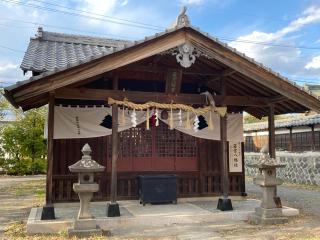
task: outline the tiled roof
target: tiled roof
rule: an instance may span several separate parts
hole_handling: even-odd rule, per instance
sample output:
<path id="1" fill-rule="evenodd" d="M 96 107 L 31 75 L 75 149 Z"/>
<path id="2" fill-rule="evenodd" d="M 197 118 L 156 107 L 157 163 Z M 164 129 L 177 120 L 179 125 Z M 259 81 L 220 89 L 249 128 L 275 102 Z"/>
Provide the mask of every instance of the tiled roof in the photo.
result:
<path id="1" fill-rule="evenodd" d="M 86 36 L 66 34 L 46 32 L 39 28 L 37 38 L 31 40 L 28 48 L 21 65 L 21 68 L 26 71 L 30 70 L 42 72 L 40 74 L 23 81 L 19 81 L 15 84 L 8 87 L 5 89 L 10 90 L 28 83 L 56 73 L 61 71 L 90 61 L 125 49 L 159 37 L 182 28 L 187 27 L 194 30 L 207 37 L 218 44 L 262 68 L 268 72 L 304 91 L 315 98 L 320 99 L 316 95 L 293 82 L 287 78 L 282 76 L 278 73 L 251 58 L 231 47 L 217 38 L 211 36 L 207 33 L 202 31 L 198 28 L 190 25 L 189 21 L 183 21 L 183 24 L 176 23 L 176 25 L 164 31 L 138 41 L 131 41 L 110 39 L 98 38 Z M 53 42 L 52 52 L 42 50 L 38 47 L 32 47 L 32 41 L 38 39 L 38 42 L 44 41 Z M 66 44 L 81 45 L 81 47 L 71 47 L 70 56 L 68 55 Z M 99 55 L 92 54 L 94 46 L 97 51 L 101 47 L 105 49 L 105 51 L 101 50 Z M 60 54 L 54 51 L 58 51 L 63 48 L 62 54 L 63 57 L 59 57 Z M 49 44 L 44 44 L 44 49 L 50 49 L 46 47 Z M 89 50 L 85 51 L 84 49 L 86 45 Z M 60 48 L 54 46 L 59 44 Z"/>
<path id="2" fill-rule="evenodd" d="M 302 126 L 315 125 L 320 124 L 320 114 L 316 114 L 314 115 L 307 116 L 301 115 L 297 115 L 291 118 L 287 119 L 276 120 L 275 123 L 275 128 L 280 128 L 295 127 Z M 244 124 L 244 131 L 255 131 L 264 130 L 268 129 L 268 123 L 266 122 L 262 122 L 260 123 L 256 123 Z"/>
<path id="3" fill-rule="evenodd" d="M 77 35 L 48 32 L 42 30 L 42 28 L 38 28 L 38 33 L 35 38 L 31 38 L 29 45 L 20 67 L 25 71 L 33 71 L 41 73 L 48 71 L 57 71 L 58 69 L 62 69 L 85 62 L 92 59 L 94 57 L 102 56 L 115 51 L 117 48 L 123 49 L 125 45 L 130 43 L 130 41 L 110 39 Z"/>

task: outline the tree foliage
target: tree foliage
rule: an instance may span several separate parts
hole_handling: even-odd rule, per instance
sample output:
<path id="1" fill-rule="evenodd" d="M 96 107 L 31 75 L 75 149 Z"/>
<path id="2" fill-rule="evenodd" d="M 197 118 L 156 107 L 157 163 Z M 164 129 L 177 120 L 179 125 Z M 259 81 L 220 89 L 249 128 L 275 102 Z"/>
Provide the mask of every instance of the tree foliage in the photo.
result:
<path id="1" fill-rule="evenodd" d="M 42 108 L 30 110 L 24 113 L 22 112 L 16 112 L 16 120 L 9 124 L 4 125 L 0 130 L 1 131 L 0 140 L 0 158 L 2 158 L 0 165 L 7 170 L 9 174 L 17 174 L 22 175 L 26 174 L 43 173 L 45 170 L 46 142 L 43 136 L 46 108 Z"/>
<path id="2" fill-rule="evenodd" d="M 0 89 L 0 119 L 1 121 L 4 117 L 6 113 L 5 114 L 5 109 L 6 111 L 9 107 L 9 103 L 8 102 L 3 95 L 3 89 Z"/>

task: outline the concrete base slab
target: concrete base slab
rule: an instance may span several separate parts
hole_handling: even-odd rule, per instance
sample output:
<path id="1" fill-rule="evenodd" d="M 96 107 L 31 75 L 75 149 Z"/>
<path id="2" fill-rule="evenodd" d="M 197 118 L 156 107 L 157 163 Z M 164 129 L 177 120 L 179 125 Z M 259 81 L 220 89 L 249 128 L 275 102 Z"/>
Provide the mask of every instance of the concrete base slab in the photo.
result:
<path id="1" fill-rule="evenodd" d="M 102 236 L 102 230 L 100 229 L 94 229 L 80 230 L 72 229 L 68 229 L 68 236 L 71 237 L 81 237 L 79 238 L 94 236 Z"/>
<path id="2" fill-rule="evenodd" d="M 283 217 L 283 212 L 281 208 L 279 208 L 267 209 L 262 207 L 257 207 L 256 209 L 255 207 L 255 212 L 254 214 L 249 216 L 249 222 L 253 224 L 269 225 L 278 224 L 288 223 L 288 218 L 284 216 Z"/>
<path id="3" fill-rule="evenodd" d="M 217 224 L 239 221 L 245 221 L 254 213 L 254 209 L 260 205 L 260 201 L 254 199 L 240 200 L 233 200 L 233 211 L 221 211 L 216 209 L 218 198 L 205 199 L 195 198 L 194 201 L 178 201 L 178 205 L 172 204 L 151 205 L 141 206 L 138 200 L 122 201 L 118 202 L 121 213 L 121 217 L 107 217 L 105 212 L 106 206 L 105 202 L 92 202 L 89 209 L 95 218 L 97 225 L 103 231 L 114 233 L 123 232 L 126 228 L 137 229 L 141 229 L 153 227 L 163 227 L 175 224 L 187 224 L 208 223 Z M 42 208 L 32 208 L 27 224 L 27 234 L 57 233 L 65 231 L 73 226 L 73 223 L 79 209 L 79 203 L 65 203 L 63 204 L 55 204 L 56 220 L 41 220 L 41 216 Z M 284 208 L 283 212 L 291 216 L 298 212 L 296 209 Z"/>
<path id="4" fill-rule="evenodd" d="M 97 224 L 95 219 L 78 219 L 74 221 L 73 229 L 74 228 L 76 230 L 82 230 L 91 229 L 95 229 L 97 228 Z"/>
<path id="5" fill-rule="evenodd" d="M 251 214 L 253 215 L 249 216 L 249 223 L 258 225 L 268 225 L 283 224 L 288 222 L 288 218 L 284 217 L 269 217 L 269 218 L 258 216 L 255 214 Z"/>

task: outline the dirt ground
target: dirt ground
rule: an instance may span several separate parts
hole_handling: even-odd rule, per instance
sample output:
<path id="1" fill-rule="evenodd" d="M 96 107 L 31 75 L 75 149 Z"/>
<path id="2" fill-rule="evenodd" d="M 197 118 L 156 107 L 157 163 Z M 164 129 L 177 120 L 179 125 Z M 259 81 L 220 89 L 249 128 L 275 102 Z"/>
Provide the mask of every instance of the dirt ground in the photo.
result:
<path id="1" fill-rule="evenodd" d="M 238 222 L 215 224 L 204 224 L 202 223 L 190 225 L 186 224 L 181 225 L 177 224 L 168 226 L 164 228 L 134 229 L 125 229 L 123 233 L 119 234 L 121 237 L 112 236 L 104 237 L 96 237 L 91 239 L 193 239 L 280 239 L 278 240 L 291 239 L 320 240 L 320 186 L 307 186 L 287 184 L 278 188 L 278 195 L 281 197 L 283 204 L 292 207 L 299 208 L 301 212 L 300 216 L 294 218 L 287 224 L 272 226 L 260 226 L 250 225 L 245 222 Z M 0 239 L 66 239 L 65 233 L 52 236 L 26 236 L 24 232 L 25 228 L 25 223 L 31 207 L 42 205 L 44 198 L 45 179 L 43 176 L 29 177 L 2 177 L 0 179 Z M 254 198 L 260 198 L 260 193 L 259 188 L 253 185 L 251 179 L 247 179 L 247 192 L 249 197 Z"/>

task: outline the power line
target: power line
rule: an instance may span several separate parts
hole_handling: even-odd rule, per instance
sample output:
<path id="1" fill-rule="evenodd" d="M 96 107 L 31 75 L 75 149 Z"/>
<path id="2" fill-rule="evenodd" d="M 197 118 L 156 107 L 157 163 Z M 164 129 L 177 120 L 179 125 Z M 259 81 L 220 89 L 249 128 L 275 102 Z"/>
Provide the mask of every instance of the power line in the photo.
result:
<path id="1" fill-rule="evenodd" d="M 155 26 L 153 27 L 145 27 L 149 24 L 143 24 L 146 26 L 131 24 L 123 23 L 108 19 L 98 18 L 86 15 L 64 11 L 60 10 L 41 6 L 27 3 L 18 2 L 11 0 L 0 0 L 1 1 L 29 7 L 34 8 L 40 9 L 48 11 L 59 12 L 64 14 L 68 14 L 81 17 L 84 17 L 96 20 L 104 21 L 108 21 L 113 23 L 125 25 L 134 27 L 138 27 L 147 29 L 156 30 L 165 30 L 161 27 L 153 25 L 148 25 L 151 26 Z M 276 47 L 290 48 L 299 49 L 316 50 L 320 50 L 320 47 L 312 47 L 300 45 L 300 46 L 289 45 L 277 44 L 270 42 L 264 42 L 245 40 L 234 39 L 225 37 L 218 37 L 222 40 L 228 41 L 231 42 L 238 42 L 250 44 L 254 44 L 267 46 Z M 73 9 L 75 12 L 76 11 L 86 12 L 88 11 L 85 11 Z M 56 5 L 62 7 L 64 7 L 64 6 L 59 5 L 55 4 L 50 4 L 52 5 Z M 137 23 L 129 20 L 124 20 L 130 22 Z M 38 0 L 34 0 L 34 1 L 43 2 L 43 1 Z M 71 9 L 73 8 L 71 8 L 65 7 L 66 8 Z M 87 13 L 94 14 L 89 12 Z M 96 14 L 94 15 L 98 15 L 100 14 Z"/>
<path id="2" fill-rule="evenodd" d="M 2 48 L 12 51 L 21 53 L 25 53 L 26 52 L 18 49 L 16 49 L 2 45 L 0 45 L 0 48 Z"/>
<path id="3" fill-rule="evenodd" d="M 148 24 L 141 22 L 125 19 L 112 16 L 105 15 L 101 14 L 99 14 L 92 12 L 84 10 L 72 8 L 65 6 L 57 4 L 44 1 L 40 0 L 32 0 L 30 1 L 39 2 L 48 5 L 55 6 L 66 9 L 74 11 L 88 14 L 93 15 L 110 19 L 113 19 L 130 23 L 138 24 L 144 26 L 152 27 L 161 29 L 165 29 L 165 27 L 162 27 L 154 25 Z"/>
<path id="4" fill-rule="evenodd" d="M 120 38 L 123 39 L 134 40 L 134 38 L 130 38 L 130 37 L 112 34 L 107 34 L 103 35 L 100 33 L 88 31 L 84 31 L 79 29 L 72 28 L 59 26 L 50 24 L 46 24 L 38 22 L 34 22 L 21 20 L 6 18 L 0 18 L 0 20 L 9 21 L 19 22 L 27 24 L 31 24 L 37 26 L 42 26 L 50 28 L 54 28 L 68 30 L 81 33 L 86 34 L 86 35 L 91 34 L 101 37 L 107 37 L 107 36 Z M 2 24 L 0 22 L 0 25 L 5 26 L 11 28 L 25 28 L 29 26 L 17 26 L 13 24 L 14 25 Z M 29 28 L 33 28 L 31 25 Z"/>
<path id="5" fill-rule="evenodd" d="M 129 23 L 117 21 L 115 20 L 98 17 L 95 17 L 87 15 L 74 12 L 67 11 L 61 10 L 55 8 L 51 8 L 37 5 L 28 3 L 20 2 L 9 0 L 2 0 L 0 1 L 5 2 L 23 6 L 39 9 L 47 11 L 55 12 L 64 14 L 76 16 L 80 17 L 89 18 L 93 20 L 95 20 L 113 23 L 116 24 L 124 25 L 132 27 L 141 28 L 158 31 L 163 29 L 158 28 L 154 27 L 143 26 L 138 24 L 133 23 Z"/>
<path id="6" fill-rule="evenodd" d="M 267 46 L 275 47 L 292 48 L 299 49 L 316 50 L 320 50 L 320 47 L 316 47 L 300 46 L 289 45 L 275 44 L 271 42 L 262 42 L 246 40 L 231 39 L 223 37 L 218 37 L 219 39 L 224 40 L 230 42 L 236 42 L 252 44 L 262 45 Z"/>

